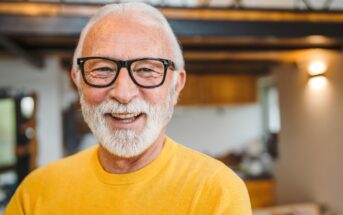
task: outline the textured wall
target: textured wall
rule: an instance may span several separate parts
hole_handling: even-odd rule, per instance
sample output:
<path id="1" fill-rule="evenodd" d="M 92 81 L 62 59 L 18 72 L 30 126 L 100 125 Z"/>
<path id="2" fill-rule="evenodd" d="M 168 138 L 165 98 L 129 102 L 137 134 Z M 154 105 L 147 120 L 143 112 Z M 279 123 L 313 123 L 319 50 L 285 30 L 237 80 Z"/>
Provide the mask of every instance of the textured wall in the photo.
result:
<path id="1" fill-rule="evenodd" d="M 302 69 L 302 67 L 288 66 L 280 66 L 273 69 L 278 81 L 281 114 L 280 157 L 276 166 L 277 190 L 280 203 L 288 203 L 310 201 L 314 201 L 324 203 L 329 205 L 337 211 L 343 212 L 343 165 L 343 55 L 332 52 L 321 53 L 322 59 L 326 59 L 329 63 L 329 67 L 326 75 L 328 83 L 323 89 L 313 89 L 308 84 L 308 75 Z M 310 53 L 304 52 L 298 54 L 297 59 L 305 60 Z"/>

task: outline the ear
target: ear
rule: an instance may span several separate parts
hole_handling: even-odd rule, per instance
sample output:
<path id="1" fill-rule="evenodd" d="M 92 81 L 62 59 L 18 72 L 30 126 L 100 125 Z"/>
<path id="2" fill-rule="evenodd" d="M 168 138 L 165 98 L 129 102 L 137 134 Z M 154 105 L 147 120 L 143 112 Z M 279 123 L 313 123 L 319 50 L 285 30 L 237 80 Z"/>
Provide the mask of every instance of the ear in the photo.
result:
<path id="1" fill-rule="evenodd" d="M 80 76 L 79 72 L 74 69 L 71 69 L 71 77 L 75 86 L 78 88 L 81 86 L 79 86 L 80 84 L 80 79 L 79 74 Z"/>
<path id="2" fill-rule="evenodd" d="M 186 81 L 186 72 L 183 68 L 183 70 L 179 71 L 177 82 L 175 87 L 175 91 L 173 100 L 173 104 L 176 105 L 179 97 L 180 92 L 181 92 L 185 85 Z"/>

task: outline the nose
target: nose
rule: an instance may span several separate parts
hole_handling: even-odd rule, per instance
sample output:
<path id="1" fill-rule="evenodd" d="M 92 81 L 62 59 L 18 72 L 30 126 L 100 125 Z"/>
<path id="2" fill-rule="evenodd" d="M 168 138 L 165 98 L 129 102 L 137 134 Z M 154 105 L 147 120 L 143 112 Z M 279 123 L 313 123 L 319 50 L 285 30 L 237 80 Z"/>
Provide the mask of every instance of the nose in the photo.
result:
<path id="1" fill-rule="evenodd" d="M 132 80 L 127 69 L 126 68 L 122 68 L 117 77 L 114 84 L 112 86 L 110 93 L 111 98 L 116 100 L 120 103 L 123 104 L 127 104 L 131 101 L 138 95 L 139 91 L 138 87 Z"/>

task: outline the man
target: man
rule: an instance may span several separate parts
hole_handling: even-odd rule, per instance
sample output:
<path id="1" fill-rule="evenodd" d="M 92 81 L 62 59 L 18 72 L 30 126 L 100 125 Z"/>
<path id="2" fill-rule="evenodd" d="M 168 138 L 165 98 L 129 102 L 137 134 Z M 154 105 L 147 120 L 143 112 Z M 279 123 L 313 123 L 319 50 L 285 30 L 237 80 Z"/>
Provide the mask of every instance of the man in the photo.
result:
<path id="1" fill-rule="evenodd" d="M 165 135 L 166 127 L 171 117 L 179 94 L 185 83 L 186 75 L 181 50 L 173 33 L 165 18 L 154 8 L 142 3 L 125 3 L 105 6 L 92 18 L 81 34 L 79 43 L 74 55 L 74 66 L 71 73 L 73 80 L 78 87 L 83 116 L 92 131 L 99 141 L 99 145 L 62 160 L 50 164 L 31 173 L 19 187 L 4 214 L 131 214 L 214 214 L 247 215 L 251 214 L 249 198 L 243 182 L 230 170 L 220 162 L 178 144 Z"/>

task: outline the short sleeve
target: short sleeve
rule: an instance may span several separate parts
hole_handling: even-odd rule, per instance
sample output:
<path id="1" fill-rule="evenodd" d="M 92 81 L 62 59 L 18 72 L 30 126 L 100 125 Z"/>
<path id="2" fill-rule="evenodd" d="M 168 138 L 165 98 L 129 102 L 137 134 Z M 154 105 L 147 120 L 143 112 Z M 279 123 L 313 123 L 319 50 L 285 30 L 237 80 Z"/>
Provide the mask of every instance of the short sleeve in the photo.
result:
<path id="1" fill-rule="evenodd" d="M 42 182 L 39 175 L 41 175 L 40 170 L 35 170 L 27 176 L 19 186 L 4 211 L 4 215 L 17 215 L 32 214 L 32 213 L 34 209 L 34 205 L 37 199 L 38 194 L 41 190 Z"/>
<path id="2" fill-rule="evenodd" d="M 225 214 L 230 215 L 251 215 L 252 213 L 250 201 L 248 193 L 245 185 L 243 181 L 234 173 L 227 167 L 224 167 L 219 170 L 210 178 L 208 180 L 197 196 L 192 209 L 191 214 L 198 215 L 221 215 Z"/>
<path id="3" fill-rule="evenodd" d="M 17 189 L 15 193 L 12 197 L 6 208 L 5 207 L 4 215 L 24 215 L 24 195 L 25 197 L 23 190 L 24 183 L 22 183 Z"/>

